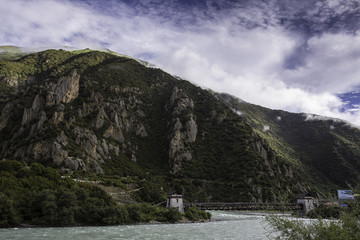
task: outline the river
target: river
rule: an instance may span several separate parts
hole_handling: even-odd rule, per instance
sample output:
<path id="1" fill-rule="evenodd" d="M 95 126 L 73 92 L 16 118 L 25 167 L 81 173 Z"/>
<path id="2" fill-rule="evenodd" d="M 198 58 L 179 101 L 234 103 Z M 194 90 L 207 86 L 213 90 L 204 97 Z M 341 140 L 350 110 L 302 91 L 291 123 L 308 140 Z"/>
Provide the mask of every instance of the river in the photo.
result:
<path id="1" fill-rule="evenodd" d="M 22 228 L 0 229 L 0 240 L 39 240 L 43 239 L 62 240 L 86 240 L 90 239 L 103 240 L 133 239 L 142 240 L 167 240 L 171 239 L 186 240 L 190 239 L 207 240 L 224 239 L 259 240 L 272 239 L 272 237 L 268 237 L 270 230 L 268 228 L 263 214 L 255 213 L 225 212 L 221 211 L 212 211 L 213 218 L 211 222 L 201 223 L 171 224 L 157 224 L 135 225 L 126 225 L 106 227 L 77 227 L 55 228 Z"/>

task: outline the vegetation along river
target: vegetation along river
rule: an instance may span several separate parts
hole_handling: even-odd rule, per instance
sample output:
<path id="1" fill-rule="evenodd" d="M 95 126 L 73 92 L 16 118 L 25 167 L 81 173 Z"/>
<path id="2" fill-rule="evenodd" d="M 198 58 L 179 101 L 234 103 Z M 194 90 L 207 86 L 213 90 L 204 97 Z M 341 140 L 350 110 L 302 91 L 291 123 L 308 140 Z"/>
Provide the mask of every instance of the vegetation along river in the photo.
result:
<path id="1" fill-rule="evenodd" d="M 135 225 L 124 225 L 108 227 L 77 227 L 55 228 L 22 228 L 0 229 L 0 240 L 37 240 L 46 239 L 61 240 L 65 239 L 78 240 L 96 239 L 101 240 L 126 239 L 152 239 L 156 240 L 167 239 L 200 239 L 240 239 L 245 240 L 249 239 L 253 240 L 272 239 L 268 236 L 270 231 L 265 221 L 265 217 L 261 214 L 250 214 L 235 212 L 212 211 L 213 218 L 211 222 L 201 223 L 171 224 L 157 224 Z"/>

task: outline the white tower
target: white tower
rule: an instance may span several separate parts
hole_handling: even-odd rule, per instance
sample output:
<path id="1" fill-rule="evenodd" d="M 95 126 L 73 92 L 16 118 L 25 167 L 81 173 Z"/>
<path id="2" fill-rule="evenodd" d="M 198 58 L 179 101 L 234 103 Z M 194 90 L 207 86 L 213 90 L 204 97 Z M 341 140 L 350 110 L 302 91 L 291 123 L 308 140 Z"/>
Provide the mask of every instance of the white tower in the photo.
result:
<path id="1" fill-rule="evenodd" d="M 168 198 L 166 207 L 169 208 L 179 208 L 177 209 L 181 212 L 184 212 L 183 197 L 182 195 L 174 194 L 168 194 Z"/>

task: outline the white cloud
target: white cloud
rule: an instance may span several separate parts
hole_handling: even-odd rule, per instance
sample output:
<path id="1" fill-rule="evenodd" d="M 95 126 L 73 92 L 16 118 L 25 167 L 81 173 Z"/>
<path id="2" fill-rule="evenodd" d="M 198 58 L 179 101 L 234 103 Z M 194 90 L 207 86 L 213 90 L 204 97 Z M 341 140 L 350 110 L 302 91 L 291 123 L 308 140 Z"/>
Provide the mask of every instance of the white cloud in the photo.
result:
<path id="1" fill-rule="evenodd" d="M 52 0 L 46 1 L 13 1 L 0 1 L 0 20 L 3 24 L 0 25 L 0 44 L 16 44 L 28 47 L 31 46 L 58 46 L 70 44 L 75 45 L 100 46 L 99 41 L 100 34 L 91 38 L 92 33 L 96 33 L 96 25 L 101 19 L 92 20 L 93 16 L 89 10 L 77 6 L 67 1 L 56 1 Z"/>
<path id="2" fill-rule="evenodd" d="M 305 118 L 306 116 L 305 121 L 310 121 L 319 120 L 324 121 L 331 120 L 335 122 L 340 122 L 341 120 L 334 118 L 323 116 L 321 116 L 313 114 L 304 114 Z"/>
<path id="3" fill-rule="evenodd" d="M 240 111 L 236 109 L 232 109 L 234 113 L 235 113 L 239 116 L 242 116 L 243 113 Z"/>
<path id="4" fill-rule="evenodd" d="M 308 49 L 309 53 L 305 60 L 305 64 L 297 69 L 293 70 L 285 70 L 281 77 L 291 86 L 296 86 L 311 92 L 328 92 L 334 94 L 350 91 L 360 84 L 360 34 L 348 34 L 339 33 L 335 34 L 325 34 L 308 39 Z"/>
<path id="5" fill-rule="evenodd" d="M 194 9 L 174 9 L 170 6 L 172 2 L 151 5 L 149 1 L 131 8 L 119 0 L 107 4 L 107 13 L 98 8 L 77 2 L 50 0 L 46 1 L 18 0 L 10 1 L 0 0 L 0 45 L 12 44 L 27 47 L 39 46 L 60 47 L 66 45 L 83 48 L 97 48 L 106 47 L 123 54 L 142 58 L 172 73 L 206 88 L 221 92 L 227 92 L 249 102 L 276 109 L 282 109 L 295 112 L 305 112 L 345 119 L 360 126 L 360 111 L 340 112 L 344 104 L 335 94 L 353 89 L 355 85 L 360 83 L 360 34 L 351 35 L 342 33 L 326 34 L 311 38 L 307 41 L 308 49 L 304 59 L 304 65 L 292 70 L 284 69 L 284 63 L 302 43 L 299 37 L 290 33 L 277 23 L 275 12 L 264 10 L 262 5 L 253 4 L 248 8 L 231 8 L 218 12 L 205 12 Z M 170 16 L 177 20 L 172 21 Z"/>

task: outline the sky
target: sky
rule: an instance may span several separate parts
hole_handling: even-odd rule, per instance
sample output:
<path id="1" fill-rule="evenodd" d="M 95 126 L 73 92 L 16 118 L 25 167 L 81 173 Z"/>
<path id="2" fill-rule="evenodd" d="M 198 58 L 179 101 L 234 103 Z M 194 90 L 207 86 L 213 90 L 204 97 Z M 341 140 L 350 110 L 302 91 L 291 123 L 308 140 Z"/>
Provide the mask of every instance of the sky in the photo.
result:
<path id="1" fill-rule="evenodd" d="M 0 45 L 13 45 L 23 47 L 36 47 L 59 48 L 64 46 L 78 48 L 109 49 L 116 52 L 144 60 L 172 74 L 192 82 L 201 87 L 231 94 L 245 101 L 273 109 L 280 109 L 292 112 L 302 112 L 343 119 L 354 125 L 360 126 L 360 0 L 190 0 L 34 0 L 0 0 Z"/>

